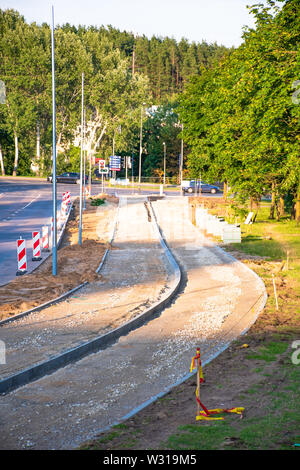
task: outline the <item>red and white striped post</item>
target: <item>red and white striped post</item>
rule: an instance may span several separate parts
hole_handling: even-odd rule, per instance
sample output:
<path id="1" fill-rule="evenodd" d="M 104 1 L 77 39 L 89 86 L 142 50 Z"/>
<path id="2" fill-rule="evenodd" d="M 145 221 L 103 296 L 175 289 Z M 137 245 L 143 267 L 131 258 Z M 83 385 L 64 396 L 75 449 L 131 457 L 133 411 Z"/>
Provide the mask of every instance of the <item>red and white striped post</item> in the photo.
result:
<path id="1" fill-rule="evenodd" d="M 26 246 L 25 239 L 20 238 L 17 242 L 17 257 L 18 269 L 16 273 L 17 276 L 25 274 L 27 271 L 27 263 L 26 250 Z"/>
<path id="2" fill-rule="evenodd" d="M 66 200 L 64 200 L 62 201 L 61 210 L 61 214 L 64 216 L 68 215 L 67 214 L 67 205 Z"/>
<path id="3" fill-rule="evenodd" d="M 69 205 L 71 202 L 70 196 L 70 192 L 66 192 L 66 203 Z"/>
<path id="4" fill-rule="evenodd" d="M 34 231 L 33 233 L 32 231 L 33 247 L 33 254 L 32 261 L 39 261 L 43 258 L 41 256 L 40 237 L 40 232 L 38 231 Z"/>
<path id="5" fill-rule="evenodd" d="M 42 229 L 42 251 L 45 252 L 49 252 L 49 230 L 48 226 L 43 226 Z"/>

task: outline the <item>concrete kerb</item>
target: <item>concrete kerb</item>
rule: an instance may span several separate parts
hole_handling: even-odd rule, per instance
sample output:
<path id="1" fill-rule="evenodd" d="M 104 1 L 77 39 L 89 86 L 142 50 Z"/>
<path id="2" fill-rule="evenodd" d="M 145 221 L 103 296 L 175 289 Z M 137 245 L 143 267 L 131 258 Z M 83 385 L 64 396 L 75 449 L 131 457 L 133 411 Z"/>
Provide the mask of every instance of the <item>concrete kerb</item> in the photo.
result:
<path id="1" fill-rule="evenodd" d="M 4 395 L 11 391 L 52 373 L 68 364 L 75 362 L 90 354 L 94 353 L 106 348 L 117 341 L 121 337 L 138 328 L 153 319 L 154 315 L 168 305 L 170 300 L 176 294 L 181 282 L 181 271 L 176 261 L 161 236 L 152 207 L 150 208 L 153 214 L 152 221 L 152 225 L 158 237 L 167 259 L 170 264 L 173 271 L 173 277 L 171 284 L 163 298 L 158 301 L 142 313 L 133 319 L 119 327 L 93 340 L 71 349 L 57 356 L 19 372 L 0 381 L 0 394 Z M 117 219 L 116 218 L 112 236 L 115 235 Z"/>
<path id="2" fill-rule="evenodd" d="M 107 431 L 113 427 L 129 419 L 156 401 L 156 400 L 165 396 L 174 388 L 182 384 L 190 378 L 196 375 L 197 371 L 187 374 L 161 392 L 155 395 L 119 419 L 119 420 L 104 428 L 98 429 L 95 435 L 97 435 Z M 263 295 L 257 300 L 258 306 L 255 316 L 254 315 L 252 321 L 240 334 L 241 336 L 245 335 L 247 332 L 256 321 L 258 317 L 262 312 L 266 304 L 267 298 L 267 294 L 264 282 L 255 272 L 218 246 L 214 244 L 214 247 L 224 255 L 225 254 L 235 262 L 240 263 L 244 268 L 252 273 L 258 280 L 263 290 Z M 230 340 L 220 348 L 216 348 L 212 355 L 202 360 L 202 364 L 204 367 L 226 350 L 231 344 L 232 340 Z M 189 222 L 195 229 L 195 226 L 189 221 Z M 204 350 L 202 357 L 206 355 Z M 152 206 L 151 207 L 153 214 L 154 212 Z"/>
<path id="3" fill-rule="evenodd" d="M 28 315 L 42 310 L 52 305 L 60 302 L 64 300 L 75 292 L 88 284 L 89 284 L 87 280 L 79 285 L 58 297 L 26 311 L 22 312 L 4 320 L 0 320 L 0 327 L 4 325 L 18 320 Z M 66 221 L 65 221 L 60 234 L 58 242 L 58 247 L 60 246 L 62 239 L 63 234 L 67 223 L 69 219 L 73 203 L 71 205 Z M 110 249 L 106 249 L 99 266 L 96 270 L 97 273 L 99 273 L 103 266 L 108 254 L 109 250 Z M 115 232 L 115 228 L 116 226 L 118 213 L 117 212 L 115 219 L 113 228 L 109 243 L 112 243 Z M 39 264 L 41 264 L 49 257 L 47 257 Z M 33 270 L 33 271 L 38 268 L 38 266 Z M 49 256 L 52 254 L 50 252 Z"/>

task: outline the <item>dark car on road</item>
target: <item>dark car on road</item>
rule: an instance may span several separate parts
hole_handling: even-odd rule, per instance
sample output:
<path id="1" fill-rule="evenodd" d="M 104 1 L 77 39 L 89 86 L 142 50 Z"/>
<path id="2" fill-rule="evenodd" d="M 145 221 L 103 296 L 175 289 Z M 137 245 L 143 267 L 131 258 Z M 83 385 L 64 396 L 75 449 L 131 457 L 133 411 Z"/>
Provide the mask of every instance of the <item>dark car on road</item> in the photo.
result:
<path id="1" fill-rule="evenodd" d="M 64 173 L 56 176 L 56 181 L 59 183 L 71 183 L 80 184 L 80 173 L 72 172 L 66 172 Z M 52 175 L 50 175 L 49 177 L 48 175 L 47 181 L 52 182 Z M 88 178 L 86 174 L 85 179 L 87 183 L 88 179 Z"/>
<path id="2" fill-rule="evenodd" d="M 201 183 L 198 181 L 193 180 L 186 182 L 187 183 L 182 186 L 182 189 L 184 193 L 189 193 L 189 194 L 197 192 L 198 193 L 208 193 L 215 194 L 219 192 L 221 192 L 221 190 L 218 186 L 212 185 L 202 182 Z"/>

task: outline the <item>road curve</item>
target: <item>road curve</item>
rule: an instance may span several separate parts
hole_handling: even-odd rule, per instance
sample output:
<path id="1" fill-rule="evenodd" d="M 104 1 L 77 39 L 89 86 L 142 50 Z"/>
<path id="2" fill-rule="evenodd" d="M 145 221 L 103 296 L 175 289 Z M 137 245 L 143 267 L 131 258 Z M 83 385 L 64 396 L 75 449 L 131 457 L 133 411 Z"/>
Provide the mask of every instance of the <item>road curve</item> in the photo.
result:
<path id="1" fill-rule="evenodd" d="M 252 272 L 213 245 L 188 222 L 187 206 L 183 198 L 171 201 L 156 201 L 153 206 L 163 233 L 179 262 L 186 277 L 186 282 L 176 300 L 155 319 L 124 337 L 111 347 L 87 357 L 52 374 L 11 393 L 1 398 L 0 435 L 0 447 L 4 449 L 26 448 L 39 449 L 71 449 L 93 436 L 102 429 L 120 420 L 124 416 L 184 378 L 188 374 L 191 359 L 197 346 L 201 347 L 205 362 L 214 357 L 234 338 L 250 326 L 263 306 L 265 298 L 265 289 L 259 278 Z"/>
<path id="2" fill-rule="evenodd" d="M 0 326 L 0 336 L 6 347 L 6 364 L 0 366 L 0 392 L 27 382 L 29 377 L 36 378 L 34 371 L 27 369 L 38 365 L 38 377 L 45 375 L 50 369 L 44 362 L 57 357 L 57 368 L 54 363 L 50 370 L 61 367 L 67 362 L 58 356 L 71 351 L 71 359 L 82 357 L 72 349 L 81 347 L 86 355 L 86 344 L 99 339 L 108 332 L 142 314 L 160 299 L 169 288 L 169 269 L 165 268 L 164 254 L 157 237 L 153 232 L 144 204 L 144 198 L 130 198 L 127 204 L 127 198 L 121 198 L 118 210 L 112 204 L 98 207 L 96 214 L 98 218 L 97 231 L 102 238 L 108 238 L 115 223 L 115 213 L 117 212 L 117 222 L 113 245 L 103 266 L 100 279 L 89 284 L 64 301 L 9 323 Z M 17 373 L 23 373 L 22 377 L 11 378 Z M 103 217 L 104 210 L 108 216 Z M 96 343 L 92 350 L 98 347 Z"/>

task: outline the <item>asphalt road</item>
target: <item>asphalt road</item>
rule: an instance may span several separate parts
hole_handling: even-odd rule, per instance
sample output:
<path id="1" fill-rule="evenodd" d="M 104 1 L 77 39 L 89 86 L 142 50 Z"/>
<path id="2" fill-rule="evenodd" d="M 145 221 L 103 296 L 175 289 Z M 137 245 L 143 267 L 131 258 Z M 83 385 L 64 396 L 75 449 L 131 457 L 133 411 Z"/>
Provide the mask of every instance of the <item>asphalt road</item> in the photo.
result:
<path id="1" fill-rule="evenodd" d="M 4 285 L 15 278 L 17 269 L 17 258 L 16 241 L 21 237 L 26 240 L 28 272 L 32 271 L 37 266 L 37 262 L 32 262 L 32 231 L 37 230 L 41 232 L 43 225 L 50 225 L 52 214 L 52 184 L 42 180 L 14 178 L 0 178 L 0 285 Z M 128 188 L 109 188 L 105 187 L 105 191 L 110 194 L 123 195 L 131 195 L 135 193 L 140 195 L 159 194 L 159 190 L 148 189 Z M 58 209 L 62 198 L 63 192 L 70 191 L 72 198 L 79 195 L 79 185 L 71 184 L 57 183 L 57 193 Z M 92 196 L 102 191 L 101 184 L 94 183 L 92 186 Z M 180 195 L 180 190 L 165 190 L 164 194 L 168 196 L 176 196 Z"/>
<path id="2" fill-rule="evenodd" d="M 28 271 L 30 271 L 36 266 L 36 262 L 31 262 L 32 254 L 32 231 L 37 230 L 41 231 L 43 225 L 50 225 L 52 214 L 52 185 L 43 181 L 22 180 L 8 179 L 0 179 L 0 286 L 15 278 L 17 267 L 17 260 L 16 241 L 21 237 L 26 240 Z M 57 186 L 57 198 L 59 207 L 63 192 L 69 190 L 72 196 L 79 195 L 79 188 L 77 185 L 61 184 Z"/>

